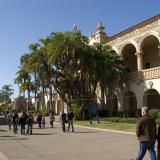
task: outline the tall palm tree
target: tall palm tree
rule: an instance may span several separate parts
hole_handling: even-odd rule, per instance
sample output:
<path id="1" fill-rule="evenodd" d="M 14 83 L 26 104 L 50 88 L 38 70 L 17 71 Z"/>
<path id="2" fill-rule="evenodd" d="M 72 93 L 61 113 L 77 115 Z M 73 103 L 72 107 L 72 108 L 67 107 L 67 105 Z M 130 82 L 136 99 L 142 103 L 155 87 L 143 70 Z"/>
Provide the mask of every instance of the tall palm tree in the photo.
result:
<path id="1" fill-rule="evenodd" d="M 25 92 L 26 90 L 28 94 L 27 98 L 28 100 L 27 107 L 27 112 L 29 109 L 29 105 L 31 102 L 30 96 L 31 90 L 31 77 L 28 71 L 26 65 L 27 67 L 28 62 L 27 64 L 29 56 L 27 53 L 25 56 L 24 54 L 21 58 L 21 66 L 18 72 L 17 71 L 17 76 L 15 80 L 15 83 L 19 84 L 20 92 L 21 94 L 23 91 L 24 95 L 25 98 Z"/>

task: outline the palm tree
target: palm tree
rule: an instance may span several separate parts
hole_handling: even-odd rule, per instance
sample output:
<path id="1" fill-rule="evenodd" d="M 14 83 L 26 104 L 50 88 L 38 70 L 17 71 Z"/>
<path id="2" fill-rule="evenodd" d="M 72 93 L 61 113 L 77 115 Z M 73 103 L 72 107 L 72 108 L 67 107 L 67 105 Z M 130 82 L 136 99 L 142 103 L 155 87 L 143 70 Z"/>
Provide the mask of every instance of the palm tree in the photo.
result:
<path id="1" fill-rule="evenodd" d="M 111 105 L 112 107 L 111 101 L 113 93 L 113 90 L 118 87 L 118 84 L 121 84 L 120 81 L 121 80 L 124 73 L 124 63 L 121 57 L 114 51 L 108 46 L 105 46 L 100 44 L 96 44 L 95 46 L 98 53 L 100 56 L 101 54 L 104 59 L 102 63 L 101 61 L 99 66 L 97 69 L 98 72 L 96 73 L 100 74 L 97 76 L 101 78 L 99 80 L 101 87 L 102 98 L 104 98 L 105 91 L 108 91 L 108 93 L 107 93 L 109 97 L 108 96 L 110 106 L 109 107 L 109 112 L 111 116 L 112 114 L 112 110 Z M 104 104 L 104 99 L 102 99 L 102 104 Z"/>
<path id="2" fill-rule="evenodd" d="M 27 106 L 27 112 L 29 109 L 29 105 L 31 101 L 30 97 L 31 87 L 31 76 L 30 76 L 28 71 L 25 67 L 25 65 L 22 67 L 21 67 L 17 73 L 17 78 L 16 76 L 15 83 L 16 83 L 18 84 L 20 89 L 20 93 L 24 92 L 22 93 L 24 93 L 24 98 L 25 96 L 25 91 L 29 92 L 28 93 L 28 99 L 27 97 L 28 101 Z"/>
<path id="3" fill-rule="evenodd" d="M 49 89 L 50 109 L 51 109 L 53 105 L 52 99 L 53 89 L 55 89 L 65 103 L 70 107 L 75 103 L 79 105 L 83 113 L 86 112 L 89 101 L 96 98 L 96 92 L 97 84 L 100 83 L 103 95 L 104 97 L 105 91 L 105 87 L 112 92 L 112 87 L 119 81 L 123 72 L 123 63 L 121 59 L 110 47 L 97 44 L 93 46 L 89 46 L 87 38 L 82 35 L 80 31 L 75 27 L 72 32 L 55 32 L 46 38 L 39 39 L 39 43 L 37 43 L 30 45 L 30 54 L 26 54 L 22 56 L 20 61 L 21 65 L 20 69 L 17 73 L 18 75 L 15 81 L 21 84 L 21 89 L 26 90 L 28 86 L 31 92 L 31 84 L 34 84 L 35 99 L 36 97 L 37 91 L 43 92 L 43 98 L 42 103 L 44 106 L 44 98 L 45 90 Z M 32 82 L 31 77 L 33 80 Z"/>

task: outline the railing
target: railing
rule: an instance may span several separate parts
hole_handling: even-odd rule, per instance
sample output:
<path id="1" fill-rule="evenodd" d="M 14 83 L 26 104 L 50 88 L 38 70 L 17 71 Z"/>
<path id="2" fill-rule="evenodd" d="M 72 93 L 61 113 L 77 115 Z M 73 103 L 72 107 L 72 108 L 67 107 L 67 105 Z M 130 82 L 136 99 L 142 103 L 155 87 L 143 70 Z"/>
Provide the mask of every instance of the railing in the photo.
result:
<path id="1" fill-rule="evenodd" d="M 143 70 L 136 72 L 128 73 L 127 77 L 128 79 L 128 80 L 132 81 L 140 79 L 138 80 L 146 80 L 151 79 L 160 78 L 160 66 L 158 67 L 152 68 Z"/>

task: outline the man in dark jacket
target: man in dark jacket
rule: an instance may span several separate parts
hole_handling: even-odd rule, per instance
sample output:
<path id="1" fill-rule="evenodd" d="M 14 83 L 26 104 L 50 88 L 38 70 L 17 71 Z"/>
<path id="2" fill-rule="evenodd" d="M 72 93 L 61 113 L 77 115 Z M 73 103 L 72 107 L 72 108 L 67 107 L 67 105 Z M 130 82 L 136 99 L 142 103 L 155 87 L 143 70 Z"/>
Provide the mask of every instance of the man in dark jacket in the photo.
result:
<path id="1" fill-rule="evenodd" d="M 23 112 L 19 120 L 19 124 L 21 127 L 21 134 L 25 134 L 25 127 L 27 116 L 28 115 L 24 112 Z"/>
<path id="2" fill-rule="evenodd" d="M 28 134 L 32 135 L 32 130 L 33 126 L 34 118 L 31 112 L 29 110 L 29 114 L 27 118 L 27 124 L 28 126 L 26 134 Z"/>
<path id="3" fill-rule="evenodd" d="M 17 134 L 18 130 L 18 126 L 17 128 L 19 117 L 17 111 L 15 111 L 12 119 L 13 128 L 14 134 Z"/>
<path id="4" fill-rule="evenodd" d="M 74 128 L 73 123 L 74 113 L 70 110 L 69 109 L 68 118 L 68 132 L 70 128 L 70 124 L 72 128 L 72 132 L 74 132 Z"/>
<path id="5" fill-rule="evenodd" d="M 141 110 L 142 117 L 139 118 L 137 122 L 136 133 L 137 136 L 140 144 L 140 147 L 137 158 L 136 160 L 142 160 L 147 150 L 149 151 L 150 155 L 150 160 L 156 160 L 156 156 L 154 148 L 155 147 L 156 135 L 156 124 L 155 120 L 148 115 L 148 111 L 147 107 L 142 107 Z"/>
<path id="6" fill-rule="evenodd" d="M 63 110 L 60 117 L 61 121 L 62 127 L 63 132 L 65 132 L 66 128 L 65 129 L 66 118 L 66 114 Z"/>

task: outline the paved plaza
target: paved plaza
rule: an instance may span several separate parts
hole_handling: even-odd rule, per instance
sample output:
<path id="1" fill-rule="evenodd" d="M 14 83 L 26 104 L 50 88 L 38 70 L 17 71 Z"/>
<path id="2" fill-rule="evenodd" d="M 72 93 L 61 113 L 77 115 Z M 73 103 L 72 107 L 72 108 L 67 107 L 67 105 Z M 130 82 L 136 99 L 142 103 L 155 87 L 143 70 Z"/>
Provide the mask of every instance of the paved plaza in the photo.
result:
<path id="1" fill-rule="evenodd" d="M 54 128 L 50 128 L 49 124 L 47 124 L 45 129 L 38 129 L 37 125 L 34 125 L 33 135 L 30 136 L 26 135 L 19 135 L 21 134 L 14 135 L 12 132 L 8 131 L 8 125 L 0 125 L 0 160 L 64 160 L 123 160 L 128 160 L 135 159 L 138 147 L 138 143 L 135 135 L 126 134 L 103 131 L 95 129 L 90 129 L 86 128 L 76 127 L 74 133 L 70 132 L 62 133 L 59 123 L 55 125 Z M 145 160 L 150 159 L 147 154 Z"/>

